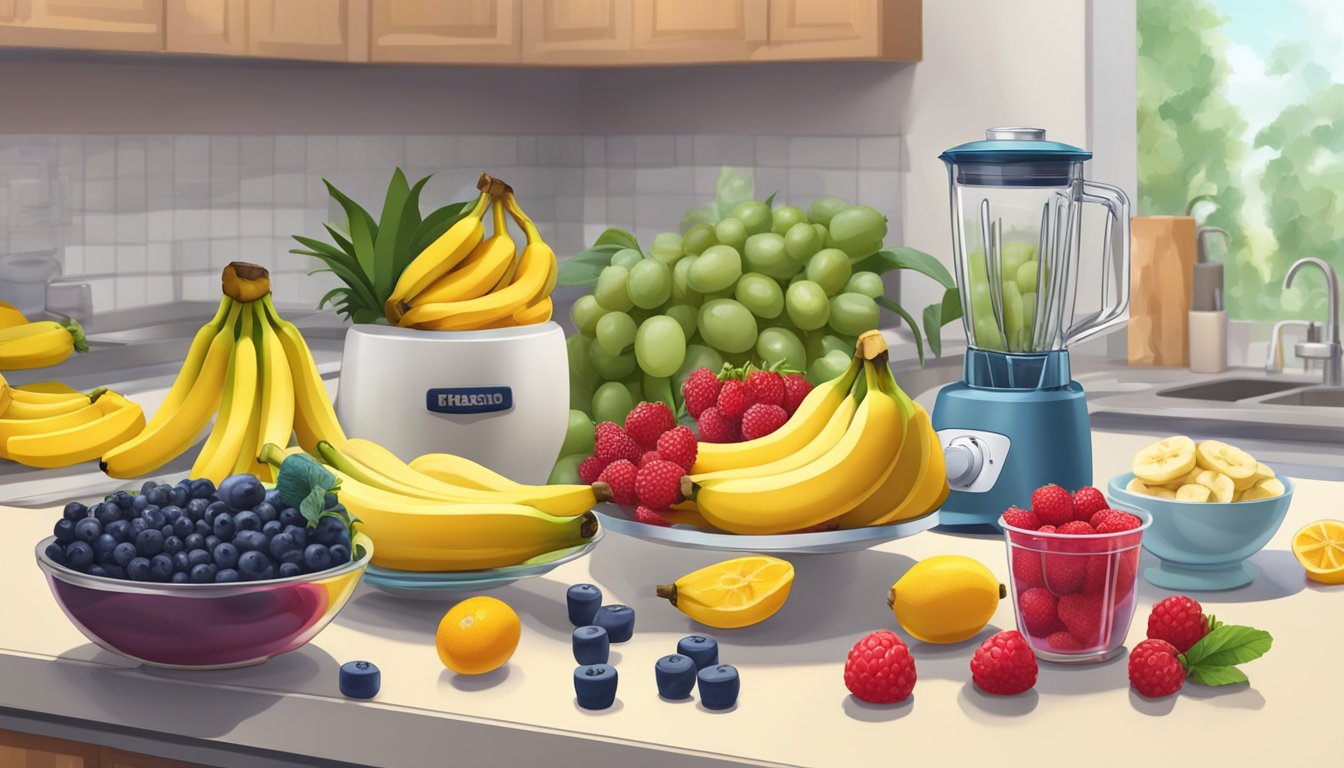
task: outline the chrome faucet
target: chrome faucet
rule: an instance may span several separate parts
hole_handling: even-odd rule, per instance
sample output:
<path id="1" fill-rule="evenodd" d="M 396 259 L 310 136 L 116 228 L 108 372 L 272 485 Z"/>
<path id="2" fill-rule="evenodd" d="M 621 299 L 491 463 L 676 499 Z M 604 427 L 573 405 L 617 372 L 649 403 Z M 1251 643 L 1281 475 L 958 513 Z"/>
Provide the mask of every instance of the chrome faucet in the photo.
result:
<path id="1" fill-rule="evenodd" d="M 1295 276 L 1302 267 L 1309 265 L 1318 267 L 1326 278 L 1327 296 L 1327 315 L 1323 337 L 1318 324 L 1299 321 L 1281 321 L 1275 324 L 1272 333 L 1266 369 L 1270 371 L 1282 370 L 1282 343 L 1281 336 L 1283 328 L 1290 325 L 1306 325 L 1306 339 L 1294 346 L 1295 355 L 1308 363 L 1313 360 L 1322 360 L 1324 368 L 1323 384 L 1328 387 L 1344 387 L 1344 375 L 1341 370 L 1344 359 L 1344 349 L 1341 345 L 1339 318 L 1339 283 L 1334 269 L 1322 259 L 1308 257 L 1296 261 L 1287 272 L 1283 284 L 1285 290 L 1290 289 Z"/>

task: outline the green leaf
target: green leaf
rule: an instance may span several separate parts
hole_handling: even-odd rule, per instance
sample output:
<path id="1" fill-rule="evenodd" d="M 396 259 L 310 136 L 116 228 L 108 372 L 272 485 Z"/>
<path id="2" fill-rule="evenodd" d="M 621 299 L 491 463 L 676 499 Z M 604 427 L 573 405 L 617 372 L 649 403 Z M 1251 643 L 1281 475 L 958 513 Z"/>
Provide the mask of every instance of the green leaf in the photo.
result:
<path id="1" fill-rule="evenodd" d="M 574 258 L 565 261 L 560 264 L 557 271 L 557 285 L 568 287 L 591 287 L 596 284 L 597 278 L 604 266 Z"/>
<path id="2" fill-rule="evenodd" d="M 352 265 L 358 265 L 358 259 L 348 233 L 333 224 L 328 222 L 324 224 L 324 228 L 329 232 L 339 248 L 341 252 L 346 254 L 349 258 Z"/>
<path id="3" fill-rule="evenodd" d="M 959 291 L 954 288 L 946 290 L 941 302 L 929 305 L 923 310 L 924 326 L 929 342 L 930 349 L 937 356 L 941 357 L 941 328 L 947 324 L 961 318 L 962 314 Z"/>
<path id="4" fill-rule="evenodd" d="M 344 303 L 348 303 L 349 299 L 350 291 L 349 287 L 337 287 L 326 293 L 319 301 L 317 307 L 319 310 L 323 309 L 328 302 L 340 298 L 344 295 Z M 314 270 L 314 272 L 323 271 L 331 271 L 329 270 Z"/>
<path id="5" fill-rule="evenodd" d="M 772 206 L 773 202 L 777 195 L 778 191 L 773 192 L 763 201 L 766 206 Z"/>
<path id="6" fill-rule="evenodd" d="M 609 228 L 598 236 L 594 242 L 594 247 L 613 245 L 619 246 L 618 250 L 629 248 L 641 251 L 637 240 L 633 234 L 625 230 L 618 228 Z"/>
<path id="7" fill-rule="evenodd" d="M 918 356 L 921 366 L 924 364 L 924 355 L 923 342 L 920 329 L 912 317 L 904 308 L 883 296 L 875 300 L 881 306 L 897 314 L 910 328 L 916 344 Z"/>
<path id="8" fill-rule="evenodd" d="M 277 475 L 276 486 L 282 502 L 289 507 L 297 507 L 310 526 L 315 525 L 325 507 L 325 494 L 338 492 L 341 482 L 322 465 L 305 454 L 291 454 L 284 459 Z"/>
<path id="9" fill-rule="evenodd" d="M 291 253 L 311 256 L 320 260 L 324 263 L 339 277 L 345 282 L 358 302 L 363 306 L 376 307 L 382 307 L 373 295 L 372 290 L 359 271 L 352 269 L 342 261 L 331 257 L 326 253 L 320 252 L 315 250 L 291 249 Z"/>
<path id="10" fill-rule="evenodd" d="M 427 176 L 414 184 L 409 193 L 397 231 L 393 249 L 392 266 L 387 294 L 378 293 L 378 297 L 385 300 L 405 269 L 420 252 L 413 250 L 416 233 L 422 222 L 419 206 L 423 188 L 431 177 Z M 380 233 L 385 233 L 384 229 L 380 225 Z M 385 235 L 380 235 L 380 242 Z"/>
<path id="11" fill-rule="evenodd" d="M 328 189 L 330 196 L 337 200 L 347 215 L 347 228 L 350 234 L 354 252 L 362 272 L 371 283 L 375 280 L 375 243 L 378 232 L 377 226 L 368 212 L 357 203 L 348 197 L 328 181 L 324 179 L 324 183 Z"/>
<path id="12" fill-rule="evenodd" d="M 375 297 L 386 297 L 391 291 L 398 231 L 402 223 L 403 213 L 411 193 L 406 177 L 400 168 L 396 168 L 389 183 L 378 225 L 378 235 L 374 244 L 372 270 L 372 278 Z"/>
<path id="13" fill-rule="evenodd" d="M 1191 681 L 1201 685 L 1214 687 L 1248 682 L 1248 677 L 1235 666 L 1224 665 L 1222 666 L 1202 666 L 1193 668 L 1189 671 L 1188 678 Z"/>
<path id="14" fill-rule="evenodd" d="M 1272 647 L 1272 636 L 1267 632 L 1249 627 L 1237 625 L 1223 625 L 1211 631 L 1201 639 L 1183 655 L 1190 670 L 1203 666 L 1224 666 L 1240 664 L 1259 658 Z"/>
<path id="15" fill-rule="evenodd" d="M 891 249 L 882 250 L 865 258 L 853 267 L 854 271 L 872 271 L 880 274 L 895 269 L 909 269 L 920 273 L 940 283 L 945 289 L 952 289 L 956 287 L 955 281 L 944 265 L 931 255 L 915 249 L 902 246 L 897 246 Z"/>
<path id="16" fill-rule="evenodd" d="M 433 211 L 423 219 L 417 227 L 412 238 L 409 258 L 411 261 L 448 230 L 454 224 L 470 212 L 475 203 L 475 200 L 453 203 L 440 208 Z"/>

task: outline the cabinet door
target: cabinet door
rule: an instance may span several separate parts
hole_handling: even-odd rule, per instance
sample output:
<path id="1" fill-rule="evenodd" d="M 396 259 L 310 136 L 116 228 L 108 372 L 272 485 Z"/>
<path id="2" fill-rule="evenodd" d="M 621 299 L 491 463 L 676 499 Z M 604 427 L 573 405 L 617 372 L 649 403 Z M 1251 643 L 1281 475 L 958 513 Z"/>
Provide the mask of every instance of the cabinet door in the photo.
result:
<path id="1" fill-rule="evenodd" d="M 166 0 L 166 50 L 170 52 L 234 55 L 243 55 L 247 53 L 246 0 Z"/>
<path id="2" fill-rule="evenodd" d="M 100 754 L 101 758 L 101 768 L 200 768 L 195 765 L 167 759 L 117 750 L 103 747 Z"/>
<path id="3" fill-rule="evenodd" d="M 820 59 L 876 59 L 915 61 L 921 57 L 922 23 L 922 0 L 769 0 L 769 45 L 761 58 L 793 60 Z"/>
<path id="4" fill-rule="evenodd" d="M 159 51 L 164 47 L 164 0 L 0 0 L 0 45 L 7 45 L 131 51 Z"/>
<path id="5" fill-rule="evenodd" d="M 368 61 L 368 0 L 247 0 L 248 53 L 257 56 L 335 61 Z"/>
<path id="6" fill-rule="evenodd" d="M 767 39 L 767 0 L 634 0 L 634 46 L 638 63 L 712 63 L 750 60 Z"/>
<path id="7" fill-rule="evenodd" d="M 632 48 L 632 7 L 635 0 L 524 0 L 522 30 L 522 59 L 523 63 L 583 65 L 635 63 Z"/>
<path id="8" fill-rule="evenodd" d="M 372 0 L 370 60 L 384 62 L 489 63 L 518 63 L 520 59 L 520 16 L 521 0 Z"/>
<path id="9" fill-rule="evenodd" d="M 99 747 L 92 745 L 8 731 L 0 729 L 0 766 L 7 768 L 100 768 Z"/>

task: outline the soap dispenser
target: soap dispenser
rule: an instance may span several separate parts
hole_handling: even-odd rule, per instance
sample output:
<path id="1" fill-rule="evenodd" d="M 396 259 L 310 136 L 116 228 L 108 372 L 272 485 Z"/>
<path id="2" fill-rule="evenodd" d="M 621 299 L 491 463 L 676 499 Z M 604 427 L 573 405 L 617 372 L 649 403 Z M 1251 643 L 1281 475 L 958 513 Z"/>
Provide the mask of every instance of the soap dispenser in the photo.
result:
<path id="1" fill-rule="evenodd" d="M 1227 367 L 1228 322 L 1224 301 L 1224 265 L 1208 258 L 1207 236 L 1217 234 L 1230 241 L 1227 231 L 1216 227 L 1200 227 L 1197 234 L 1197 261 L 1193 269 L 1193 293 L 1188 325 L 1190 371 L 1198 373 L 1219 373 L 1225 371 Z"/>

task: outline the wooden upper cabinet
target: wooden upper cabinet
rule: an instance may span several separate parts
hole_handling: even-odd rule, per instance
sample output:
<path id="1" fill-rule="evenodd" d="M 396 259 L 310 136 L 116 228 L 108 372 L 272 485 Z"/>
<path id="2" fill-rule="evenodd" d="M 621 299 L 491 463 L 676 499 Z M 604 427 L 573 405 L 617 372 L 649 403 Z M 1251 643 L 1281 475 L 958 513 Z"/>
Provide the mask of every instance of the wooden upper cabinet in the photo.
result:
<path id="1" fill-rule="evenodd" d="M 521 0 L 372 0 L 370 60 L 381 62 L 475 63 L 490 64 L 520 62 Z"/>
<path id="2" fill-rule="evenodd" d="M 767 0 L 634 0 L 634 47 L 639 63 L 712 63 L 750 60 L 767 41 L 768 21 Z"/>
<path id="3" fill-rule="evenodd" d="M 99 746 L 4 730 L 0 730 L 0 766 L 7 768 L 100 768 L 100 751 Z M 5 0 L 0 0 L 1 9 Z"/>
<path id="4" fill-rule="evenodd" d="M 523 0 L 522 43 L 522 62 L 529 64 L 592 65 L 630 63 L 632 58 L 633 19 L 632 8 L 635 0 Z"/>
<path id="5" fill-rule="evenodd" d="M 922 0 L 769 0 L 769 46 L 763 50 L 761 58 L 778 60 L 851 59 L 881 59 L 899 61 L 918 61 L 922 55 Z"/>
<path id="6" fill-rule="evenodd" d="M 166 0 L 166 51 L 177 53 L 199 53 L 229 55 L 245 55 L 247 51 L 247 0 Z"/>
<path id="7" fill-rule="evenodd" d="M 121 751 L 103 747 L 100 752 L 101 763 L 99 768 L 203 768 L 202 766 L 146 755 Z"/>
<path id="8" fill-rule="evenodd" d="M 369 0 L 247 0 L 247 53 L 256 56 L 335 61 L 368 61 L 369 22 Z"/>
<path id="9" fill-rule="evenodd" d="M 103 50 L 143 51 L 158 51 L 164 48 L 164 0 L 0 0 L 0 45 L 51 47 Z"/>

